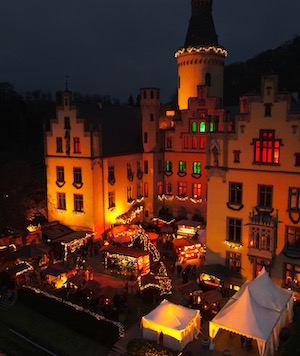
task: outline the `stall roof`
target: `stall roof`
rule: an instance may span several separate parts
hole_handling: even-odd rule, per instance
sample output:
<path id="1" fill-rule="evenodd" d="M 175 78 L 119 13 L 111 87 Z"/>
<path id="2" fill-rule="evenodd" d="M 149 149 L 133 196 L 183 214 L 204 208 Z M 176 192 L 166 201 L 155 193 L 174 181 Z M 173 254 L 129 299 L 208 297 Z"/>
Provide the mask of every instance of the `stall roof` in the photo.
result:
<path id="1" fill-rule="evenodd" d="M 103 246 L 101 250 L 104 251 L 106 251 L 110 253 L 113 253 L 121 255 L 134 257 L 137 258 L 143 256 L 149 255 L 149 252 L 135 249 L 133 248 L 129 248 L 122 246 L 112 246 L 106 245 L 108 246 Z"/>
<path id="2" fill-rule="evenodd" d="M 29 270 L 33 270 L 33 269 L 32 265 L 26 262 L 21 262 L 23 263 L 20 263 L 11 267 L 8 268 L 4 271 L 6 272 L 11 276 L 24 273 Z"/>
<path id="3" fill-rule="evenodd" d="M 172 241 L 175 248 L 181 248 L 187 246 L 193 246 L 199 244 L 199 242 L 198 240 L 194 240 L 186 238 L 177 238 Z"/>
<path id="4" fill-rule="evenodd" d="M 225 280 L 231 277 L 240 277 L 239 275 L 229 270 L 227 267 L 220 264 L 208 264 L 201 267 L 200 266 L 199 272 L 200 274 L 203 273 L 210 275 L 212 275 L 222 280 Z"/>
<path id="5" fill-rule="evenodd" d="M 85 238 L 88 233 L 87 231 L 74 231 L 62 237 L 55 239 L 54 243 L 55 242 L 60 243 L 66 243 L 71 242 L 75 240 Z"/>
<path id="6" fill-rule="evenodd" d="M 50 265 L 42 271 L 43 274 L 48 275 L 56 276 L 56 277 L 64 273 L 67 273 L 72 271 L 73 270 L 65 266 L 58 264 L 52 264 L 54 265 Z"/>

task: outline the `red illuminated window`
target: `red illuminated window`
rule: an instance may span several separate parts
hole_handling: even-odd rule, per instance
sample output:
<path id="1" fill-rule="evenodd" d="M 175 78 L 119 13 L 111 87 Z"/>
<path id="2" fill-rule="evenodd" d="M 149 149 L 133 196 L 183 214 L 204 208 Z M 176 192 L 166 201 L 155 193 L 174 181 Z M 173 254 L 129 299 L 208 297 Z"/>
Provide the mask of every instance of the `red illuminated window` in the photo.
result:
<path id="1" fill-rule="evenodd" d="M 183 139 L 183 145 L 184 149 L 188 149 L 189 147 L 189 136 L 184 136 Z"/>
<path id="2" fill-rule="evenodd" d="M 197 149 L 197 136 L 192 136 L 192 147 L 193 149 Z"/>
<path id="3" fill-rule="evenodd" d="M 240 151 L 238 150 L 234 150 L 233 152 L 234 158 L 233 162 L 235 163 L 239 163 L 240 161 Z"/>
<path id="4" fill-rule="evenodd" d="M 300 265 L 290 264 L 289 263 L 284 265 L 285 279 L 285 286 L 292 289 L 293 290 L 299 290 L 300 288 Z"/>
<path id="5" fill-rule="evenodd" d="M 148 182 L 144 182 L 144 196 L 147 197 L 149 196 L 149 186 Z"/>
<path id="6" fill-rule="evenodd" d="M 187 196 L 187 184 L 186 182 L 182 182 L 182 181 L 178 183 L 178 196 Z"/>
<path id="7" fill-rule="evenodd" d="M 166 185 L 166 194 L 172 194 L 172 183 L 171 182 L 167 182 Z"/>
<path id="8" fill-rule="evenodd" d="M 169 149 L 173 148 L 172 147 L 172 137 L 167 137 L 166 142 L 166 147 Z"/>
<path id="9" fill-rule="evenodd" d="M 254 148 L 255 146 L 254 161 L 255 163 L 270 164 L 279 164 L 279 159 L 281 140 L 279 139 L 275 139 L 275 132 L 270 130 L 260 130 L 260 139 L 254 139 Z"/>
<path id="10" fill-rule="evenodd" d="M 157 184 L 157 193 L 158 195 L 162 195 L 163 193 L 163 186 L 162 181 L 158 181 Z"/>
<path id="11" fill-rule="evenodd" d="M 196 199 L 200 198 L 201 196 L 201 183 L 193 183 L 192 186 L 192 197 Z"/>
<path id="12" fill-rule="evenodd" d="M 205 137 L 204 136 L 200 136 L 199 139 L 199 148 L 201 149 L 205 149 Z"/>
<path id="13" fill-rule="evenodd" d="M 74 153 L 80 153 L 81 151 L 80 142 L 80 138 L 78 137 L 74 137 Z"/>

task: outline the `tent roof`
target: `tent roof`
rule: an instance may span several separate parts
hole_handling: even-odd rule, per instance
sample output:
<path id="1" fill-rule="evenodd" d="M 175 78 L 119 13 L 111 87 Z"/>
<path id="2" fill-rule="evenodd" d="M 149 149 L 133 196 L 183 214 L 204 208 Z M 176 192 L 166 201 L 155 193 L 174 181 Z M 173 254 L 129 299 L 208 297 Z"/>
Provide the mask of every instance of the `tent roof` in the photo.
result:
<path id="1" fill-rule="evenodd" d="M 168 300 L 164 299 L 157 307 L 148 314 L 142 318 L 148 321 L 161 325 L 162 327 L 166 327 L 171 329 L 180 330 L 184 329 L 199 312 L 199 310 L 195 310 L 171 303 Z"/>

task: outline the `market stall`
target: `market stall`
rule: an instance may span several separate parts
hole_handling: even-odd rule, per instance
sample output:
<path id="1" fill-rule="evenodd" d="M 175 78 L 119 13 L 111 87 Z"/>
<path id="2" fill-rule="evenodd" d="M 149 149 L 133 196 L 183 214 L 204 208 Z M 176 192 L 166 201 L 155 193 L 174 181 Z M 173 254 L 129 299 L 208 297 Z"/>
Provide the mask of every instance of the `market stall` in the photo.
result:
<path id="1" fill-rule="evenodd" d="M 71 269 L 65 266 L 58 264 L 52 264 L 54 265 L 50 265 L 41 272 L 44 277 L 46 282 L 50 284 L 54 287 L 57 288 L 61 288 L 64 286 L 68 279 L 71 275 L 75 275 L 77 273 L 75 269 Z"/>
<path id="2" fill-rule="evenodd" d="M 199 230 L 201 230 L 202 223 L 198 221 L 188 220 L 184 219 L 177 222 L 176 223 L 177 233 L 177 237 L 184 237 L 191 238 L 195 236 Z"/>
<path id="3" fill-rule="evenodd" d="M 114 246 L 106 245 L 100 250 L 104 252 L 104 263 L 105 269 L 109 269 L 113 272 L 121 274 L 129 278 L 135 278 L 140 275 L 147 274 L 150 270 L 150 257 L 148 252 L 122 246 Z"/>
<path id="4" fill-rule="evenodd" d="M 183 262 L 189 259 L 195 259 L 199 258 L 202 253 L 204 253 L 204 250 L 200 243 L 196 240 L 185 238 L 177 238 L 172 241 L 173 243 L 174 249 L 177 255 L 179 260 L 181 260 L 181 262 Z"/>

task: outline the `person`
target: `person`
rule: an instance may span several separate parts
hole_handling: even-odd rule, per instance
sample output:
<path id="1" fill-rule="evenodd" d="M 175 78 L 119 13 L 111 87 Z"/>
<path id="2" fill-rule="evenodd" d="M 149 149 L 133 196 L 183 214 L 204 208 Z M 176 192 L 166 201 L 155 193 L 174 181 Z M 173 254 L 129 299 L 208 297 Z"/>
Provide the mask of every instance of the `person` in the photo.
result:
<path id="1" fill-rule="evenodd" d="M 246 340 L 246 339 L 244 335 L 241 335 L 240 339 L 241 343 L 241 348 L 243 348 L 244 344 Z"/>

